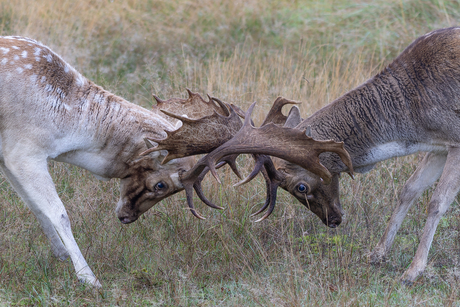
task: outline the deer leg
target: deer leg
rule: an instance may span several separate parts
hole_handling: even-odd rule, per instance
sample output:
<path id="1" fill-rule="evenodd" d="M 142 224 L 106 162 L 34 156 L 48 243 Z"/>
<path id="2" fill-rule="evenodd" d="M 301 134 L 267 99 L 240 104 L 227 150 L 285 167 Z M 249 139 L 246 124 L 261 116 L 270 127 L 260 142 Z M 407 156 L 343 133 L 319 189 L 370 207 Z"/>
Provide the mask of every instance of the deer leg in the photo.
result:
<path id="1" fill-rule="evenodd" d="M 418 199 L 425 190 L 434 184 L 441 175 L 446 161 L 446 154 L 427 153 L 422 161 L 418 166 L 416 170 L 405 184 L 399 198 L 398 204 L 393 213 L 387 226 L 384 234 L 370 255 L 370 262 L 373 264 L 377 264 L 385 261 L 386 257 L 390 250 L 397 232 L 399 229 L 408 211 L 416 199 Z"/>
<path id="2" fill-rule="evenodd" d="M 65 261 L 69 256 L 69 254 L 58 234 L 55 229 L 50 222 L 50 220 L 46 218 L 39 218 L 42 216 L 36 216 L 40 223 L 43 231 L 47 237 L 49 239 L 52 251 L 55 257 L 56 257 L 62 261 Z M 3 163 L 0 163 L 0 167 L 8 180 L 18 194 L 23 195 L 25 194 L 24 191 L 21 191 L 22 187 L 19 183 L 15 181 L 15 178 L 5 166 Z"/>
<path id="3" fill-rule="evenodd" d="M 428 215 L 421 239 L 414 258 L 410 266 L 401 277 L 402 281 L 405 282 L 411 283 L 422 273 L 426 266 L 429 250 L 438 224 L 441 218 L 455 198 L 460 189 L 460 173 L 459 169 L 460 157 L 460 148 L 449 148 L 446 163 L 443 171 L 429 204 L 428 211 Z"/>
<path id="4" fill-rule="evenodd" d="M 86 262 L 75 240 L 71 230 L 70 221 L 66 211 L 56 191 L 51 177 L 47 169 L 46 159 L 37 158 L 37 156 L 32 156 L 24 157 L 17 155 L 12 155 L 12 159 L 5 158 L 5 162 L 4 167 L 6 176 L 14 183 L 17 192 L 39 220 L 45 229 L 45 233 L 51 237 L 50 240 L 57 245 L 59 249 L 62 249 L 56 238 L 56 232 L 59 237 L 71 259 L 78 277 L 80 281 L 88 283 L 98 287 L 102 286 L 97 279 Z"/>

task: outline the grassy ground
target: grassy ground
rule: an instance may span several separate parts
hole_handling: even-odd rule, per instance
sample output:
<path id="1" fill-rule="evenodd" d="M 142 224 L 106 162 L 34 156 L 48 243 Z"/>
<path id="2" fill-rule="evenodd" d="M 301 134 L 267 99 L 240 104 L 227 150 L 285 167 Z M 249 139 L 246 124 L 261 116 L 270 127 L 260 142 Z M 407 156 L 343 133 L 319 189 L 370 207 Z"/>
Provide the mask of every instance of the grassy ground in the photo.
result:
<path id="1" fill-rule="evenodd" d="M 262 180 L 235 189 L 229 185 L 237 180 L 227 171 L 221 172 L 222 187 L 209 178 L 205 185 L 205 193 L 227 210 L 220 212 L 199 205 L 200 212 L 209 218 L 199 222 L 185 210 L 185 196 L 181 193 L 162 202 L 132 225 L 120 225 L 113 212 L 118 195 L 118 181 L 100 182 L 81 169 L 57 163 L 50 164 L 58 191 L 69 213 L 76 239 L 88 262 L 104 285 L 102 290 L 93 290 L 78 283 L 71 264 L 54 259 L 36 220 L 4 179 L 0 177 L 0 214 L 3 218 L 0 235 L 0 305 L 37 306 L 324 306 L 460 306 L 460 209 L 456 201 L 438 226 L 425 273 L 412 287 L 401 286 L 397 280 L 410 263 L 419 241 L 430 193 L 426 192 L 409 213 L 401 229 L 387 263 L 376 267 L 368 264 L 367 255 L 377 243 L 395 204 L 399 191 L 421 157 L 412 156 L 386 161 L 370 173 L 358 176 L 355 181 L 342 177 L 342 202 L 348 218 L 338 229 L 327 229 L 316 217 L 285 193 L 281 193 L 274 215 L 262 223 L 253 223 L 249 215 L 264 202 L 265 188 Z M 2 35 L 22 35 L 37 39 L 48 45 L 86 76 L 115 93 L 146 107 L 152 104 L 152 92 L 164 98 L 184 96 L 186 87 L 204 94 L 208 93 L 245 108 L 255 100 L 259 101 L 255 118 L 259 123 L 277 95 L 302 101 L 302 116 L 307 116 L 336 97 L 367 79 L 384 66 L 415 38 L 433 29 L 455 25 L 460 16 L 460 4 L 445 0 L 307 1 L 214 1 L 210 0 L 192 1 L 105 1 L 99 0 L 63 1 L 32 1 L 0 1 L 0 29 Z M 250 167 L 243 157 L 239 162 L 242 169 Z"/>

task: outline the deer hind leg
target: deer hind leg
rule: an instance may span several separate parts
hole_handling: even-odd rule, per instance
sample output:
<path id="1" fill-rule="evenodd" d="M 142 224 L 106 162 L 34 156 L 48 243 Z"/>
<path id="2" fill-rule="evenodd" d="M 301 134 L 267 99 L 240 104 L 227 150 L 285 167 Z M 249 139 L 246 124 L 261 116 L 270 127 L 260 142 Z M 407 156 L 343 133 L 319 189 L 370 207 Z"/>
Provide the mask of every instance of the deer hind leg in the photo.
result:
<path id="1" fill-rule="evenodd" d="M 390 250 L 397 232 L 399 229 L 408 211 L 416 199 L 418 199 L 425 190 L 434 184 L 441 175 L 445 164 L 446 164 L 446 154 L 427 153 L 420 164 L 418 166 L 416 170 L 405 184 L 400 195 L 398 204 L 393 213 L 382 237 L 379 242 L 370 255 L 370 263 L 377 264 L 385 261 Z"/>
<path id="2" fill-rule="evenodd" d="M 52 251 L 55 257 L 56 257 L 62 261 L 65 261 L 69 256 L 69 254 L 58 234 L 48 218 L 44 218 L 40 214 L 37 218 L 41 225 L 43 231 L 49 240 L 51 245 Z M 25 195 L 24 191 L 21 190 L 22 186 L 17 182 L 15 178 L 11 173 L 5 166 L 3 163 L 0 163 L 0 167 L 10 183 L 18 194 Z"/>
<path id="3" fill-rule="evenodd" d="M 402 281 L 405 282 L 411 283 L 422 273 L 426 266 L 429 250 L 438 224 L 441 218 L 455 198 L 460 189 L 460 148 L 449 148 L 446 163 L 443 171 L 429 204 L 428 211 L 428 215 L 421 239 L 414 258 L 410 266 L 401 277 Z"/>
<path id="4" fill-rule="evenodd" d="M 39 159 L 34 156 L 25 158 L 17 155 L 13 155 L 12 160 L 5 156 L 4 170 L 6 175 L 14 185 L 16 191 L 40 221 L 50 239 L 54 245 L 58 247 L 60 253 L 63 247 L 59 244 L 63 244 L 71 259 L 78 277 L 80 281 L 99 287 L 101 286 L 99 282 L 89 267 L 80 250 L 75 240 L 71 230 L 69 218 L 63 205 L 56 192 L 54 184 L 51 177 L 48 173 L 46 159 Z M 56 235 L 60 236 L 61 243 L 57 240 Z"/>

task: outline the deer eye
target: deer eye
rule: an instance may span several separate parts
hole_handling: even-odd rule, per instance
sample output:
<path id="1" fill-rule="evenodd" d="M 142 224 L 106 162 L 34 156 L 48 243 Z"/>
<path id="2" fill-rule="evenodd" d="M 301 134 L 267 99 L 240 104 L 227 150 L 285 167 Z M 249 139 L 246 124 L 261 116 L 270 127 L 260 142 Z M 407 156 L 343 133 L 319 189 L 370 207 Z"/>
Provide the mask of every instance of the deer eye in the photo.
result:
<path id="1" fill-rule="evenodd" d="M 308 192 L 309 189 L 307 185 L 302 183 L 300 183 L 297 187 L 297 191 L 304 194 Z"/>
<path id="2" fill-rule="evenodd" d="M 167 187 L 166 183 L 165 183 L 161 181 L 159 182 L 155 185 L 155 190 L 161 190 L 167 188 Z"/>

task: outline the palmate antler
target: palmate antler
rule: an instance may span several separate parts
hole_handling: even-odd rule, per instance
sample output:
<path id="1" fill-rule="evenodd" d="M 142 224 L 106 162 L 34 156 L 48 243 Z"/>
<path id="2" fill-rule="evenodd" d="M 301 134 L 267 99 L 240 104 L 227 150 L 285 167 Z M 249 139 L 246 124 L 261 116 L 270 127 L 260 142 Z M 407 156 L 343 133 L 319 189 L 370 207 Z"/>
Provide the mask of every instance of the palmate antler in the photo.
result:
<path id="1" fill-rule="evenodd" d="M 225 116 L 228 108 L 222 108 L 220 103 L 214 100 L 208 95 L 207 96 L 209 100 L 207 101 L 202 98 L 200 94 L 192 92 L 191 90 L 187 88 L 188 97 L 187 99 L 177 98 L 171 98 L 167 100 L 163 100 L 155 95 L 153 95 L 157 103 L 156 108 L 177 115 L 185 115 L 191 119 L 199 119 L 205 116 L 212 115 L 214 111 L 220 114 Z M 215 102 L 219 103 L 217 106 Z"/>
<path id="2" fill-rule="evenodd" d="M 140 155 L 145 155 L 155 151 L 166 150 L 169 152 L 161 163 L 163 164 L 173 159 L 211 152 L 222 144 L 233 137 L 242 126 L 242 121 L 238 115 L 232 107 L 216 98 L 208 96 L 209 101 L 205 101 L 199 94 L 194 93 L 187 89 L 189 95 L 188 99 L 175 98 L 167 100 L 162 100 L 154 96 L 158 103 L 157 107 L 168 116 L 182 121 L 182 127 L 174 131 L 166 131 L 167 137 L 163 139 L 146 138 L 146 142 L 150 144 L 149 148 Z M 208 170 L 205 166 L 198 171 L 194 170 L 194 177 L 189 179 L 191 171 L 180 173 L 180 180 L 186 192 L 188 205 L 193 215 L 201 219 L 205 219 L 194 209 L 193 202 L 193 189 L 205 204 L 213 208 L 224 209 L 215 205 L 205 197 L 202 190 L 201 183 Z M 226 156 L 219 160 L 215 168 L 228 164 L 236 175 L 240 178 L 242 178 L 236 166 L 236 159 L 238 154 Z M 181 116 L 173 113 L 185 114 Z"/>
<path id="3" fill-rule="evenodd" d="M 171 113 L 165 110 L 160 110 L 165 114 L 179 120 L 183 123 L 182 127 L 174 131 L 166 131 L 167 135 L 166 139 L 158 139 L 148 138 L 148 140 L 155 142 L 158 146 L 150 149 L 142 154 L 146 154 L 152 151 L 163 150 L 167 150 L 168 154 L 162 162 L 163 164 L 173 159 L 210 152 L 233 137 L 242 125 L 241 121 L 239 117 L 232 108 L 216 98 L 210 98 L 217 102 L 225 113 L 222 115 L 214 111 L 212 115 L 205 116 L 198 119 L 192 119 Z"/>

